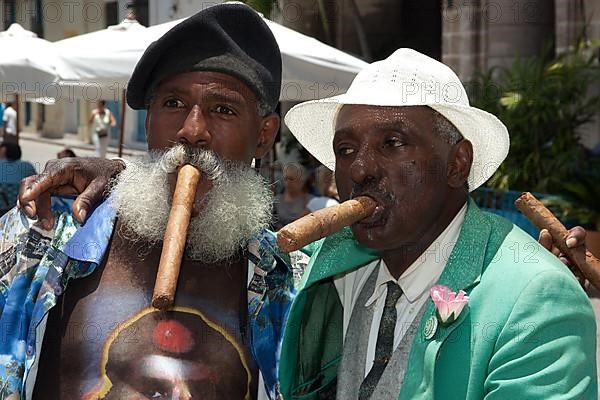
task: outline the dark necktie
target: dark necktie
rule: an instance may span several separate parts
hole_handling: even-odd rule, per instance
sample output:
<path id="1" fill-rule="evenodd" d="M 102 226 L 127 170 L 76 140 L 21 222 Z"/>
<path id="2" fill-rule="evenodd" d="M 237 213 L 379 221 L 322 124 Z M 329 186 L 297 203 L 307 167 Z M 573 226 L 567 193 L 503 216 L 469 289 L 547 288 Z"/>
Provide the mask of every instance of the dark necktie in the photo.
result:
<path id="1" fill-rule="evenodd" d="M 396 304 L 402 294 L 402 290 L 396 282 L 389 281 L 387 284 L 387 294 L 385 299 L 385 303 L 379 328 L 375 352 L 375 357 L 372 368 L 361 384 L 359 391 L 359 400 L 368 400 L 372 395 L 393 353 L 393 348 L 395 328 L 397 319 Z"/>

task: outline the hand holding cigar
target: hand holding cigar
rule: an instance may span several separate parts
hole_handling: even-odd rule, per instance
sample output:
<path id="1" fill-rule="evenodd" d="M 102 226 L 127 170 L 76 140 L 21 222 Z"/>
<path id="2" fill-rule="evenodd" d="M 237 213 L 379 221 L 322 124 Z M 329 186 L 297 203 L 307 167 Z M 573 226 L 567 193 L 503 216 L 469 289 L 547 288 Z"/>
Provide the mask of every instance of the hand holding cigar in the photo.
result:
<path id="1" fill-rule="evenodd" d="M 277 234 L 277 241 L 278 245 L 283 251 L 290 252 L 298 250 L 306 245 L 338 231 L 371 215 L 378 204 L 372 198 L 365 196 L 360 196 L 335 206 L 325 208 L 309 214 L 283 227 Z"/>
<path id="2" fill-rule="evenodd" d="M 201 173 L 197 168 L 191 165 L 184 165 L 178 172 L 177 181 L 163 243 L 162 251 L 152 299 L 152 306 L 161 310 L 165 310 L 173 306 L 181 263 L 185 247 L 188 228 L 191 216 L 197 188 Z"/>
<path id="3" fill-rule="evenodd" d="M 596 288 L 600 288 L 600 260 L 582 247 L 574 248 L 567 247 L 566 240 L 568 233 L 567 229 L 562 224 L 541 202 L 528 192 L 524 192 L 515 202 L 516 207 L 536 225 L 540 229 L 547 229 L 550 233 L 553 239 L 555 246 L 572 261 L 586 279 Z"/>

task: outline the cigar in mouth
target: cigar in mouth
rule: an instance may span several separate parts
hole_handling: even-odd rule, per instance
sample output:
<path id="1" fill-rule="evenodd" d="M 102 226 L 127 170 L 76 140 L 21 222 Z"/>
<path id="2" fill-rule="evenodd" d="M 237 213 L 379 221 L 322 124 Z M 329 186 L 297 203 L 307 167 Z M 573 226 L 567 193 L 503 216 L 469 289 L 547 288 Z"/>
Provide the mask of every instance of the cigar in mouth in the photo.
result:
<path id="1" fill-rule="evenodd" d="M 540 229 L 547 229 L 550 233 L 553 239 L 554 245 L 574 263 L 581 272 L 584 277 L 596 288 L 600 288 L 600 260 L 593 255 L 581 247 L 577 248 L 569 248 L 566 244 L 566 239 L 568 232 L 562 223 L 534 196 L 530 192 L 525 192 L 514 202 L 517 208 Z"/>
<path id="2" fill-rule="evenodd" d="M 359 196 L 337 205 L 321 209 L 302 217 L 295 221 L 283 227 L 277 234 L 277 244 L 284 252 L 290 252 L 298 250 L 306 245 L 336 232 L 371 215 L 374 211 L 377 205 L 376 201 L 367 196 Z"/>
<path id="3" fill-rule="evenodd" d="M 152 306 L 160 310 L 167 310 L 173 306 L 181 263 L 185 247 L 188 228 L 193 208 L 197 187 L 201 173 L 196 167 L 186 164 L 179 169 L 171 208 L 164 237 L 163 246 L 152 299 Z"/>

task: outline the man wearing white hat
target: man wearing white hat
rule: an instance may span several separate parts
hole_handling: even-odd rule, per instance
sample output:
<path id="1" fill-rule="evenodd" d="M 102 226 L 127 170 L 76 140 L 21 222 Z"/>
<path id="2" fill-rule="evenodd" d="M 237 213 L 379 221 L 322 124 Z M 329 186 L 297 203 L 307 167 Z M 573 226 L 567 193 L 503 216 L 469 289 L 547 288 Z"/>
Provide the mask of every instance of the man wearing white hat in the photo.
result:
<path id="1" fill-rule="evenodd" d="M 480 211 L 468 194 L 485 182 L 508 154 L 509 139 L 506 127 L 493 115 L 469 106 L 467 95 L 457 76 L 446 66 L 411 49 L 400 49 L 384 61 L 376 62 L 360 72 L 345 95 L 299 104 L 286 115 L 286 123 L 301 144 L 325 165 L 335 170 L 337 185 L 342 201 L 357 196 L 371 196 L 378 204 L 373 215 L 315 244 L 301 291 L 297 295 L 288 318 L 281 355 L 280 380 L 283 397 L 294 399 L 562 399 L 597 399 L 595 319 L 587 297 L 566 266 L 508 220 Z"/>

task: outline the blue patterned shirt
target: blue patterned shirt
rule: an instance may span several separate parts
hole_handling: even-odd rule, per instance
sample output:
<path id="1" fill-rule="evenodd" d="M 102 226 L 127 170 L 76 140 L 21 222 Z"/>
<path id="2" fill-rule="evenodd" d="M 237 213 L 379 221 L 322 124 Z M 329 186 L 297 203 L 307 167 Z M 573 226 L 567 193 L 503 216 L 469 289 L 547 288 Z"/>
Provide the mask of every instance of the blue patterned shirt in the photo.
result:
<path id="1" fill-rule="evenodd" d="M 55 306 L 57 299 L 67 288 L 69 280 L 83 278 L 93 273 L 105 256 L 116 219 L 116 212 L 108 200 L 95 209 L 86 223 L 80 226 L 74 219 L 71 212 L 71 200 L 54 198 L 53 211 L 56 223 L 52 231 L 44 231 L 17 209 L 13 209 L 0 219 L 0 398 L 19 398 L 30 399 L 33 391 L 48 313 Z M 277 379 L 280 348 L 284 325 L 292 301 L 296 293 L 295 284 L 300 274 L 292 269 L 289 255 L 278 250 L 274 236 L 270 231 L 265 231 L 249 242 L 248 249 L 249 268 L 248 309 L 251 353 L 260 370 L 267 398 L 280 399 Z M 306 262 L 302 256 L 293 255 L 296 267 L 301 268 Z"/>

